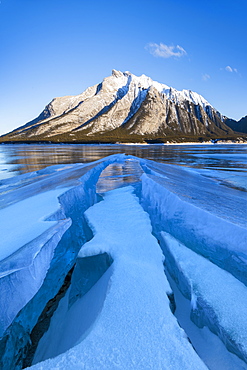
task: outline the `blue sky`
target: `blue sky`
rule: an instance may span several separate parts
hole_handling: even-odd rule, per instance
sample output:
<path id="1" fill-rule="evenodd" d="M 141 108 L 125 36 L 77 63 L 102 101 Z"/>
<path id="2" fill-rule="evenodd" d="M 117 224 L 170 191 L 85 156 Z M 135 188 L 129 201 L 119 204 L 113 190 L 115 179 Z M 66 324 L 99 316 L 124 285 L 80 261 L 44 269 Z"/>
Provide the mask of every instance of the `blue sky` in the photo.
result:
<path id="1" fill-rule="evenodd" d="M 178 89 L 190 89 L 201 94 L 217 109 L 224 115 L 238 120 L 247 114 L 247 30 L 246 26 L 247 0 L 228 1 L 214 0 L 203 1 L 199 0 L 134 0 L 130 1 L 86 0 L 0 0 L 0 134 L 5 133 L 36 117 L 54 97 L 79 94 L 89 86 L 101 82 L 103 78 L 110 75 L 112 68 L 123 71 L 129 71 L 137 75 L 145 74 L 158 81 Z"/>

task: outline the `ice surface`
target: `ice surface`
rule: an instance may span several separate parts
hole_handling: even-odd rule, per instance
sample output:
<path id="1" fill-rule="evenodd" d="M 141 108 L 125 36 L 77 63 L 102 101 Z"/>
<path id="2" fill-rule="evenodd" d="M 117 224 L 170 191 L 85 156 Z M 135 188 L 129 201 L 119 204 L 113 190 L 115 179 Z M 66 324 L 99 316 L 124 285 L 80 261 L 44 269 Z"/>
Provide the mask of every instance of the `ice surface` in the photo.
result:
<path id="1" fill-rule="evenodd" d="M 193 250 L 230 272 L 240 280 L 247 283 L 246 224 L 246 192 L 226 187 L 198 173 L 176 166 L 161 164 L 139 158 L 121 155 L 114 155 L 92 163 L 50 167 L 37 172 L 3 180 L 0 184 L 0 216 L 6 231 L 1 239 L 3 259 L 0 263 L 1 314 L 0 365 L 3 369 L 18 368 L 22 366 L 20 358 L 24 358 L 32 329 L 49 300 L 55 297 L 66 275 L 76 261 L 71 285 L 54 315 L 49 329 L 40 342 L 34 362 L 48 359 L 45 363 L 38 363 L 35 368 L 102 368 L 113 369 L 119 367 L 127 369 L 150 368 L 164 369 L 205 368 L 172 314 L 167 294 L 171 297 L 171 289 L 163 272 L 163 254 L 152 232 L 160 240 L 160 232 L 165 230 L 191 249 L 185 250 L 194 258 L 184 257 L 188 263 L 186 269 L 179 272 L 179 287 L 190 300 L 193 320 L 200 326 L 206 324 L 218 335 L 231 351 L 244 359 L 246 349 L 241 340 L 245 341 L 243 330 L 246 324 L 244 317 L 246 303 L 244 294 L 239 287 L 246 289 L 237 279 L 197 254 Z M 105 193 L 103 202 L 97 193 L 135 181 L 135 188 L 126 187 Z M 221 318 L 231 310 L 231 319 L 235 324 L 234 328 Z M 171 274 L 177 271 L 178 260 L 174 257 L 171 264 Z M 206 261 L 200 271 L 195 265 L 198 258 Z M 201 279 L 195 289 L 191 292 L 191 280 L 199 280 L 201 272 Z M 212 268 L 213 283 L 207 280 L 209 268 L 206 263 Z M 213 346 L 220 345 L 217 338 L 212 340 Z M 138 202 L 134 192 L 140 196 L 142 207 Z M 241 365 L 241 359 L 229 363 Z M 221 286 L 225 288 L 227 295 L 223 296 Z M 137 181 L 144 170 L 141 183 Z M 235 321 L 239 310 L 239 322 Z M 10 244 L 7 249 L 4 240 Z M 210 286 L 216 286 L 211 293 Z"/>
<path id="2" fill-rule="evenodd" d="M 70 187 L 79 185 L 80 181 L 79 182 L 80 177 L 88 172 L 98 164 L 99 164 L 103 161 L 101 160 L 86 164 L 57 165 L 51 166 L 38 171 L 24 174 L 8 179 L 2 180 L 0 183 L 0 208 L 4 208 L 10 205 L 45 191 L 52 190 L 63 187 Z"/>
<path id="3" fill-rule="evenodd" d="M 21 367 L 20 357 L 30 339 L 30 334 L 47 302 L 55 296 L 60 288 L 66 275 L 74 263 L 78 250 L 91 235 L 86 228 L 83 219 L 83 212 L 97 201 L 96 184 L 102 170 L 113 161 L 122 161 L 125 156 L 119 156 L 112 156 L 107 159 L 88 165 L 86 171 L 81 165 L 67 166 L 42 170 L 37 179 L 33 176 L 22 176 L 21 182 L 27 183 L 9 191 L 6 195 L 6 204 L 4 204 L 5 194 L 2 194 L 3 207 L 0 211 L 3 215 L 1 229 L 4 238 L 3 249 L 5 259 L 0 262 L 0 281 L 1 297 L 7 297 L 1 300 L 0 331 L 0 348 L 1 354 L 0 367 L 4 369 Z M 18 184 L 18 177 L 7 180 L 8 184 Z M 70 185 L 68 189 L 60 184 Z M 18 194 L 21 199 L 18 203 Z M 32 198 L 27 196 L 32 194 Z"/>
<path id="4" fill-rule="evenodd" d="M 164 292 L 170 292 L 170 287 L 163 272 L 163 256 L 157 241 L 151 233 L 152 229 L 148 215 L 143 210 L 133 192 L 133 187 L 126 187 L 108 192 L 104 196 L 104 200 L 90 208 L 86 212 L 86 216 L 95 236 L 80 250 L 79 259 L 99 254 L 106 253 L 112 257 L 113 261 L 111 275 L 105 300 L 101 311 L 85 337 L 83 332 L 78 344 L 59 356 L 33 366 L 33 369 L 53 368 L 66 369 L 82 368 L 87 369 L 145 369 L 201 369 L 206 368 L 194 351 L 182 329 L 178 325 L 170 310 L 168 297 Z M 92 305 L 92 311 L 97 303 L 97 288 L 95 288 L 95 298 Z M 72 305 L 65 315 L 69 315 L 69 311 L 76 308 Z M 74 304 L 82 305 L 81 299 Z M 83 299 L 92 299 L 87 296 L 89 292 Z M 78 320 L 78 313 L 73 319 Z M 68 328 L 64 328 L 66 334 Z"/>
<path id="5" fill-rule="evenodd" d="M 237 356 L 227 350 L 225 346 L 218 336 L 214 334 L 206 327 L 200 328 L 191 321 L 190 317 L 192 304 L 190 300 L 184 297 L 178 288 L 174 280 L 170 276 L 166 268 L 166 273 L 168 277 L 171 287 L 174 293 L 176 306 L 175 314 L 181 327 L 183 327 L 186 333 L 190 339 L 193 346 L 200 357 L 203 360 L 210 370 L 247 370 L 247 364 Z"/>
<path id="6" fill-rule="evenodd" d="M 162 232 L 161 237 L 162 246 L 166 257 L 166 265 L 170 274 L 177 283 L 180 290 L 185 296 L 191 300 L 191 319 L 200 327 L 207 326 L 222 339 L 228 349 L 247 362 L 247 318 L 246 314 L 247 300 L 247 287 L 229 273 L 223 270 L 206 259 L 187 248 L 167 233 Z"/>
<path id="7" fill-rule="evenodd" d="M 234 188 L 226 187 L 215 181 L 215 179 L 205 177 L 202 172 L 199 173 L 194 169 L 160 163 L 156 163 L 152 161 L 145 161 L 141 160 L 142 167 L 146 173 L 153 176 L 153 180 L 171 192 L 175 193 L 180 198 L 188 203 L 188 205 L 193 204 L 207 211 L 212 214 L 244 227 L 247 228 L 247 222 L 246 218 L 247 214 L 247 193 Z M 217 178 L 217 176 L 220 171 L 214 171 L 214 178 Z M 207 174 L 208 170 L 203 172 Z"/>
<path id="8" fill-rule="evenodd" d="M 47 219 L 61 207 L 58 201 L 58 196 L 65 192 L 66 188 L 55 189 L 37 195 L 16 203 L 0 210 L 1 237 L 0 242 L 0 287 L 1 295 L 5 298 L 0 301 L 0 338 L 16 315 L 35 294 L 41 286 L 44 280 L 46 273 L 49 269 L 55 248 L 65 232 L 71 226 L 71 221 L 64 216 L 62 221 L 48 221 Z"/>
<path id="9" fill-rule="evenodd" d="M 85 258 L 79 258 L 77 261 L 75 271 L 73 274 L 71 286 L 68 290 L 65 296 L 60 302 L 57 310 L 52 318 L 49 329 L 40 340 L 33 362 L 34 364 L 46 359 L 54 357 L 66 351 L 75 345 L 87 336 L 88 332 L 92 330 L 92 326 L 96 320 L 102 309 L 112 271 L 108 264 L 103 264 L 107 271 L 102 270 L 102 260 L 108 258 L 102 255 Z"/>
<path id="10" fill-rule="evenodd" d="M 247 285 L 247 258 L 246 247 L 247 243 L 246 214 L 247 205 L 246 200 L 245 193 L 234 189 L 230 189 L 216 185 L 213 181 L 193 172 L 166 165 L 150 166 L 148 162 L 148 168 L 145 164 L 143 167 L 147 174 L 142 175 L 142 202 L 144 207 L 150 214 L 155 232 L 158 233 L 162 230 L 170 233 L 190 248 L 208 258 L 221 267 L 230 272 Z"/>
<path id="11" fill-rule="evenodd" d="M 1 297 L 5 298 L 0 300 L 0 338 L 11 323 L 19 311 L 30 301 L 40 288 L 50 267 L 51 262 L 54 254 L 55 249 L 62 237 L 71 224 L 70 220 L 68 219 L 63 221 L 58 222 L 33 240 L 22 247 L 20 251 L 6 259 L 0 264 L 0 285 Z"/>
<path id="12" fill-rule="evenodd" d="M 2 260 L 10 255 L 26 244 L 28 243 L 43 233 L 51 227 L 56 224 L 56 221 L 46 221 L 47 218 L 59 208 L 58 196 L 65 192 L 67 188 L 59 188 L 61 189 L 51 190 L 26 199 L 10 206 L 0 210 L 1 237 L 0 242 L 0 260 Z"/>

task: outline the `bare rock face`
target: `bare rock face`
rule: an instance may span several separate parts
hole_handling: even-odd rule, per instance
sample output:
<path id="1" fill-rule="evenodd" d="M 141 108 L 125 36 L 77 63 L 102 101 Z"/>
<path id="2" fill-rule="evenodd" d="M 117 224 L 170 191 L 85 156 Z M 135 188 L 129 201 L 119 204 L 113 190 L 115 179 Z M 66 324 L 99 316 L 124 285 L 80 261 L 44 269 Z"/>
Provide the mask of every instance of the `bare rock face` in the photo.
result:
<path id="1" fill-rule="evenodd" d="M 126 137 L 133 135 L 152 137 L 159 136 L 200 135 L 214 134 L 219 135 L 226 135 L 233 132 L 230 128 L 224 124 L 225 118 L 200 95 L 189 90 L 178 91 L 163 84 L 156 82 L 144 75 L 138 77 L 130 73 L 113 70 L 111 76 L 105 78 L 102 82 L 87 89 L 81 94 L 74 96 L 66 96 L 53 99 L 39 116 L 25 125 L 4 136 L 8 140 L 46 140 L 63 135 L 67 140 L 81 138 L 89 140 L 97 135 L 102 137 L 118 130 Z"/>

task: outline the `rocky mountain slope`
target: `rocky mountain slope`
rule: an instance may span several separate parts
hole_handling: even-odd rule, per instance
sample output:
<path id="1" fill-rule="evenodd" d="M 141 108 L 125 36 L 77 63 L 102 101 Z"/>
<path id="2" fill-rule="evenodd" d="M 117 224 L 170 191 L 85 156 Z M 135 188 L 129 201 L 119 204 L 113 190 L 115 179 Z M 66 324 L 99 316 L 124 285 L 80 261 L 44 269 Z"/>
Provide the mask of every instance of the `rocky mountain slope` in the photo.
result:
<path id="1" fill-rule="evenodd" d="M 38 117 L 1 138 L 6 141 L 35 141 L 39 140 L 58 141 L 141 141 L 149 139 L 159 139 L 166 140 L 170 138 L 226 137 L 233 134 L 232 129 L 224 123 L 226 117 L 222 116 L 215 108 L 200 95 L 189 90 L 178 91 L 166 85 L 156 82 L 144 75 L 138 77 L 130 73 L 113 70 L 111 75 L 98 84 L 88 88 L 80 95 L 55 98 L 49 103 Z"/>
<path id="2" fill-rule="evenodd" d="M 245 116 L 238 121 L 231 119 L 226 119 L 225 123 L 233 130 L 237 132 L 246 133 L 247 133 L 247 116 Z"/>

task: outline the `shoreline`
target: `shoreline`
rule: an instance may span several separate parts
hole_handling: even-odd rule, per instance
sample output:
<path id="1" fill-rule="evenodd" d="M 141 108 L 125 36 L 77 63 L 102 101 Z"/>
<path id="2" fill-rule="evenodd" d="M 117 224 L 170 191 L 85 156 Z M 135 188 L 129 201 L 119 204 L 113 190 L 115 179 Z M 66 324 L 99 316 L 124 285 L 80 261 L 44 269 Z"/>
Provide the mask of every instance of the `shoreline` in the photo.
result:
<path id="1" fill-rule="evenodd" d="M 243 144 L 247 145 L 247 141 L 243 142 L 230 142 L 228 141 L 226 142 L 221 141 L 216 143 L 208 142 L 196 142 L 172 143 L 122 143 L 112 144 L 115 145 L 164 145 L 168 146 L 181 145 L 230 145 L 237 144 L 235 145 Z"/>
<path id="2" fill-rule="evenodd" d="M 223 137 L 199 138 L 176 138 L 162 138 L 150 139 L 144 138 L 141 140 L 135 140 L 135 137 L 133 141 L 122 139 L 122 141 L 118 140 L 81 140 L 60 140 L 62 141 L 56 140 L 5 140 L 2 141 L 0 136 L 0 144 L 13 145 L 45 145 L 76 145 L 130 145 L 140 146 L 155 145 L 163 145 L 167 146 L 176 145 L 213 145 L 218 144 L 222 145 L 227 144 L 247 144 L 247 136 L 238 135 L 228 138 Z"/>
<path id="3" fill-rule="evenodd" d="M 203 145 L 201 146 L 208 145 L 247 145 L 247 140 L 245 141 L 234 141 L 226 140 L 228 141 L 219 140 L 221 141 L 213 142 L 209 141 L 205 142 L 179 142 L 157 143 L 144 143 L 132 142 L 130 143 L 126 142 L 106 143 L 102 142 L 98 143 L 88 142 L 35 142 L 0 142 L 0 145 L 48 145 L 46 146 L 55 145 L 79 145 L 110 146 L 114 145 L 119 146 L 123 145 L 128 146 L 133 146 L 131 145 L 140 146 L 175 146 L 179 145 L 182 146 L 189 145 L 187 146 L 198 145 Z"/>

